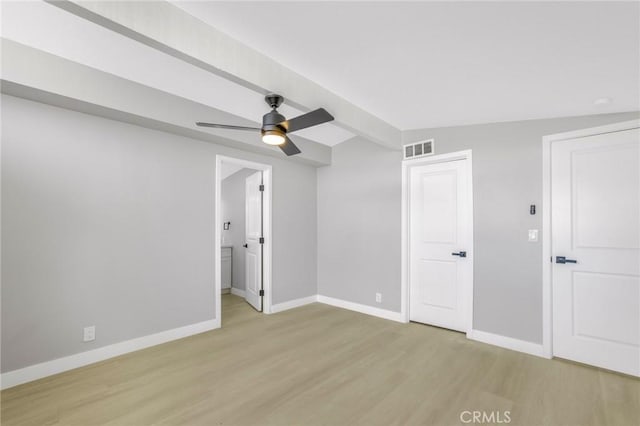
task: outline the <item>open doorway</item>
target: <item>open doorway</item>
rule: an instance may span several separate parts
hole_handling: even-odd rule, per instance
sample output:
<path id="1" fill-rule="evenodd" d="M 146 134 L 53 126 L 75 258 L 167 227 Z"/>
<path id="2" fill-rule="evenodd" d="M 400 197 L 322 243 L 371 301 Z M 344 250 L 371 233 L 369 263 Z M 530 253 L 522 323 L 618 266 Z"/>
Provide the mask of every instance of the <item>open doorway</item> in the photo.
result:
<path id="1" fill-rule="evenodd" d="M 216 316 L 220 325 L 225 310 L 254 314 L 258 312 L 271 313 L 271 305 L 271 166 L 264 164 L 218 155 L 216 159 L 215 252 L 215 294 Z"/>

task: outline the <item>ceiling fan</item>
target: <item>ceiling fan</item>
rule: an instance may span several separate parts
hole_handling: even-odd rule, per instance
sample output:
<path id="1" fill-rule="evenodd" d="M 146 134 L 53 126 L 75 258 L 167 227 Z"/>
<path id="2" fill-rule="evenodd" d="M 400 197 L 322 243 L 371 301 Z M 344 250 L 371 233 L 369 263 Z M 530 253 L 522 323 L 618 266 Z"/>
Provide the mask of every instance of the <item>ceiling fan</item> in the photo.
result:
<path id="1" fill-rule="evenodd" d="M 288 156 L 299 154 L 301 152 L 286 134 L 331 121 L 335 118 L 324 109 L 320 108 L 310 112 L 288 120 L 276 110 L 284 100 L 282 96 L 275 94 L 267 94 L 265 98 L 266 103 L 273 109 L 262 117 L 262 128 L 231 125 L 200 122 L 196 122 L 196 126 L 238 130 L 260 131 L 262 136 L 262 141 L 267 144 L 279 146 L 282 151 Z"/>

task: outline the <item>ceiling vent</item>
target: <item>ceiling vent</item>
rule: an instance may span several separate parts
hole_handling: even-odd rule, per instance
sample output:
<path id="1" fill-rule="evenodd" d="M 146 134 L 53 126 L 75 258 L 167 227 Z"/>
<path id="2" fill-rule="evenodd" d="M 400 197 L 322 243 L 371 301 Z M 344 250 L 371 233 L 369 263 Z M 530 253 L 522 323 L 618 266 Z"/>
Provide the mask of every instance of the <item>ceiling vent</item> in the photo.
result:
<path id="1" fill-rule="evenodd" d="M 434 139 L 430 139 L 418 142 L 406 145 L 403 146 L 404 160 L 408 160 L 422 157 L 432 155 L 434 154 Z"/>

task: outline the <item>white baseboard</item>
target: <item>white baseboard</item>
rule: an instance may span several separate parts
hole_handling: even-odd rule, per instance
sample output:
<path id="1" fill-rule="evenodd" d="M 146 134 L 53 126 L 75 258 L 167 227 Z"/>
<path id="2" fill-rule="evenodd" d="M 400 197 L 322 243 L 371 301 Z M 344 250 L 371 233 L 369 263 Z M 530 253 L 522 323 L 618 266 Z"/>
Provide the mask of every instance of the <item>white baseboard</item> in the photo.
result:
<path id="1" fill-rule="evenodd" d="M 497 346 L 512 350 L 521 352 L 545 358 L 551 358 L 546 355 L 542 344 L 538 344 L 513 338 L 477 330 L 472 330 L 466 335 L 469 339 Z"/>
<path id="2" fill-rule="evenodd" d="M 215 329 L 221 327 L 218 319 L 213 319 L 137 338 L 121 342 L 84 352 L 33 365 L 1 374 L 0 379 L 0 389 L 5 389 L 42 378 L 91 364 L 128 353 Z"/>
<path id="3" fill-rule="evenodd" d="M 169 330 L 121 342 L 103 347 L 7 372 L 0 375 L 0 389 L 5 389 L 42 378 L 132 352 L 171 341 L 219 328 L 220 324 L 218 320 L 214 319 Z M 280 312 L 297 307 L 312 303 L 317 302 L 366 314 L 398 322 L 405 322 L 400 312 L 395 312 L 321 295 L 315 295 L 278 304 L 272 306 L 272 313 Z M 477 330 L 472 330 L 466 335 L 469 339 L 549 359 L 543 349 L 543 345 Z M 232 293 L 244 298 L 244 291 L 232 288 Z"/>
<path id="4" fill-rule="evenodd" d="M 358 312 L 398 322 L 405 322 L 401 313 L 373 307 L 330 297 L 326 296 L 318 295 L 318 302 L 341 308 Z"/>
<path id="5" fill-rule="evenodd" d="M 231 287 L 231 294 L 244 298 L 245 296 L 245 292 L 246 291 Z"/>
<path id="6" fill-rule="evenodd" d="M 293 300 L 273 305 L 272 305 L 271 309 L 271 313 L 276 313 L 291 309 L 313 303 L 318 301 L 318 295 L 314 295 L 303 298 Z"/>

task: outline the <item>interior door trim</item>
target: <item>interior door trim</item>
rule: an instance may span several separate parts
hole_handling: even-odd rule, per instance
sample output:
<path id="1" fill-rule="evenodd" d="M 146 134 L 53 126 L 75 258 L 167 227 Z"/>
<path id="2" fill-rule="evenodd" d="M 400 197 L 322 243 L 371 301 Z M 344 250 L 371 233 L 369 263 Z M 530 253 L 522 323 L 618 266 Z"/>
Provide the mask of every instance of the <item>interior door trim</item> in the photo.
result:
<path id="1" fill-rule="evenodd" d="M 409 200 L 410 196 L 409 192 L 410 172 L 413 167 L 459 160 L 464 160 L 467 168 L 468 200 L 471 218 L 470 229 L 471 238 L 470 249 L 473 250 L 473 184 L 472 161 L 472 149 L 437 155 L 411 160 L 406 160 L 402 162 L 402 182 L 401 215 L 401 317 L 403 322 L 409 323 L 409 277 L 410 241 L 408 233 L 409 223 Z M 468 298 L 469 302 L 468 322 L 466 333 L 468 337 L 473 329 L 473 262 L 471 265 L 471 280 Z"/>
<path id="2" fill-rule="evenodd" d="M 267 164 L 259 163 L 237 158 L 230 157 L 217 154 L 215 166 L 215 191 L 214 222 L 215 226 L 214 241 L 214 264 L 215 272 L 214 277 L 215 319 L 217 327 L 222 327 L 221 318 L 222 314 L 221 303 L 221 246 L 223 223 L 221 211 L 221 163 L 231 163 L 263 172 L 263 182 L 264 186 L 263 199 L 263 236 L 265 240 L 263 247 L 263 288 L 264 292 L 263 301 L 263 313 L 268 314 L 272 313 L 272 166 Z"/>
<path id="3" fill-rule="evenodd" d="M 617 132 L 640 128 L 640 119 L 636 119 L 617 123 L 544 136 L 542 140 L 542 257 L 542 293 L 543 357 L 552 358 L 553 354 L 552 339 L 553 335 L 552 300 L 552 269 L 551 257 L 553 252 L 551 242 L 551 148 L 553 143 L 571 139 Z"/>

